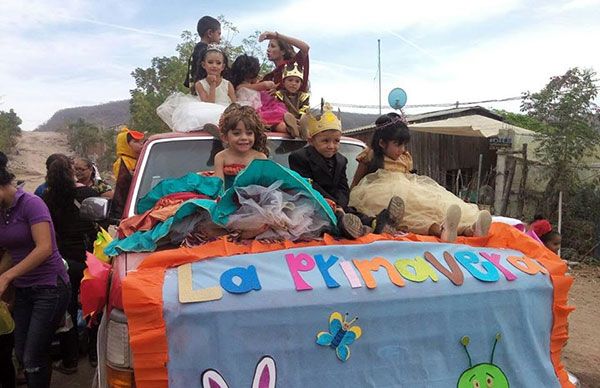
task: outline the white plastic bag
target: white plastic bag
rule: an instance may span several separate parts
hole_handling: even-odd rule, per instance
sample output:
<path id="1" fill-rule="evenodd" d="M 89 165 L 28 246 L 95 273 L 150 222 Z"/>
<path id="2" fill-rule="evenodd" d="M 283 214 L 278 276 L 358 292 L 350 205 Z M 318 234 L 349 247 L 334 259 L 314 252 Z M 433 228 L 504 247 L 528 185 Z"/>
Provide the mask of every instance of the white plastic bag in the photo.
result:
<path id="1" fill-rule="evenodd" d="M 221 116 L 226 106 L 210 103 L 202 102 L 198 97 L 186 94 L 180 92 L 176 92 L 169 96 L 156 110 L 159 117 L 175 132 L 187 132 L 201 130 L 207 123 L 218 125 Z"/>

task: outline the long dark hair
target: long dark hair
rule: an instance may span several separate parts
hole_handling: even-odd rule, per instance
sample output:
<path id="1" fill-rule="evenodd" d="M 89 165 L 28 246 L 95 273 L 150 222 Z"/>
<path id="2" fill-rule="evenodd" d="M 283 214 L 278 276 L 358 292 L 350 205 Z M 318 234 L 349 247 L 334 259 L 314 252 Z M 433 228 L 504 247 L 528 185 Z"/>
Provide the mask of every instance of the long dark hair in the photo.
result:
<path id="1" fill-rule="evenodd" d="M 7 170 L 8 159 L 6 155 L 2 152 L 0 150 L 0 186 L 4 186 L 9 184 L 14 180 L 15 176 Z"/>
<path id="2" fill-rule="evenodd" d="M 410 133 L 408 128 L 402 117 L 398 114 L 393 112 L 381 116 L 375 121 L 376 129 L 371 142 L 371 148 L 373 151 L 373 158 L 369 166 L 368 172 L 371 173 L 376 171 L 384 166 L 384 150 L 380 143 L 382 140 L 385 144 L 391 141 L 395 141 L 401 144 L 407 144 L 410 139 Z"/>
<path id="3" fill-rule="evenodd" d="M 278 43 L 277 44 L 279 48 L 283 53 L 283 59 L 286 60 L 291 60 L 296 54 L 296 53 L 292 45 L 280 39 L 274 39 L 274 41 Z"/>
<path id="4" fill-rule="evenodd" d="M 255 78 L 258 76 L 260 69 L 260 64 L 258 58 L 244 54 L 238 56 L 234 62 L 231 67 L 230 76 L 230 80 L 234 88 L 235 88 L 245 81 L 249 79 Z"/>
<path id="5" fill-rule="evenodd" d="M 74 203 L 76 189 L 76 185 L 72 163 L 70 159 L 64 155 L 52 162 L 48 171 L 47 178 L 48 187 L 44 194 L 44 199 L 50 211 L 53 218 L 59 217 L 72 208 Z"/>

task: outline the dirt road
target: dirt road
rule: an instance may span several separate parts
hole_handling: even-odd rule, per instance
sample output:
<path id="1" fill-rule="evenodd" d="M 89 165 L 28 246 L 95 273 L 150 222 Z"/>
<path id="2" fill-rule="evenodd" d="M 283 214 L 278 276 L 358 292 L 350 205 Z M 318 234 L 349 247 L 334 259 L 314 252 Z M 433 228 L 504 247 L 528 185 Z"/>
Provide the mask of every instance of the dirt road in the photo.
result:
<path id="1" fill-rule="evenodd" d="M 14 173 L 18 180 L 26 180 L 25 189 L 28 191 L 33 192 L 38 185 L 44 182 L 46 171 L 45 162 L 47 157 L 53 153 L 61 153 L 70 154 L 71 152 L 68 146 L 66 135 L 62 133 L 50 132 L 31 132 L 23 131 L 16 148 L 16 151 L 9 155 L 10 163 L 10 169 Z"/>

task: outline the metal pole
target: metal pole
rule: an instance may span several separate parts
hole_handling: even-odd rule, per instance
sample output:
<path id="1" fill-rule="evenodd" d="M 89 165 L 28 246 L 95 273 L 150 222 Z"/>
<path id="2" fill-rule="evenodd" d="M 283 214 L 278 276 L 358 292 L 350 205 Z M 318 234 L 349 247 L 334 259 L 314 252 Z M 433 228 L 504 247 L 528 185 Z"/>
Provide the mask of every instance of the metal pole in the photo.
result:
<path id="1" fill-rule="evenodd" d="M 377 40 L 378 44 L 378 69 L 379 89 L 379 115 L 381 115 L 382 108 L 381 99 L 381 52 L 380 47 L 381 49 L 380 43 L 380 39 Z"/>
<path id="2" fill-rule="evenodd" d="M 561 233 L 562 223 L 562 207 L 563 191 L 560 191 L 559 193 L 558 208 L 558 233 Z"/>
<path id="3" fill-rule="evenodd" d="M 479 154 L 478 170 L 477 181 L 476 201 L 476 204 L 479 204 L 479 196 L 481 180 L 482 163 L 483 159 L 483 154 Z"/>

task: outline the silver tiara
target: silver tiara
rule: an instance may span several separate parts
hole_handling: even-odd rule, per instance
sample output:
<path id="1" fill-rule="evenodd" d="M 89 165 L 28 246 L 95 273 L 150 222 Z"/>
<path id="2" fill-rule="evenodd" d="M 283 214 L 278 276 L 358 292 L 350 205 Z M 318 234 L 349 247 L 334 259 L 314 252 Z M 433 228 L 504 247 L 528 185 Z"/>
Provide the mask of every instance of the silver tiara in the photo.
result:
<path id="1" fill-rule="evenodd" d="M 223 48 L 216 44 L 209 44 L 207 47 L 206 51 L 216 51 L 221 53 L 225 53 L 224 52 Z"/>

